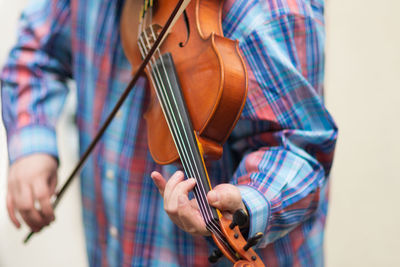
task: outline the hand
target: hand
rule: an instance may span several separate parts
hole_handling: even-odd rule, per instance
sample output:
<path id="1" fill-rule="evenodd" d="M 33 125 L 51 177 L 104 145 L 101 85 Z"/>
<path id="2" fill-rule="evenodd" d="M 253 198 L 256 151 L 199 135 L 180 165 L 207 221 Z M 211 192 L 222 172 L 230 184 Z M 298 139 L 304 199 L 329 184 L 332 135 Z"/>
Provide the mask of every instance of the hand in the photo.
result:
<path id="1" fill-rule="evenodd" d="M 16 210 L 21 216 L 26 223 L 34 232 L 38 232 L 45 226 L 55 219 L 51 201 L 51 198 L 55 191 L 57 180 L 57 169 L 58 165 L 56 159 L 49 155 L 45 154 L 34 154 L 22 158 L 13 163 L 10 168 L 8 181 L 7 204 L 7 208 L 10 219 L 18 229 L 21 225 L 16 216 Z"/>
<path id="2" fill-rule="evenodd" d="M 160 193 L 164 199 L 164 209 L 175 224 L 183 230 L 193 235 L 210 235 L 210 233 L 207 229 L 198 207 L 196 199 L 189 200 L 188 194 L 194 187 L 196 183 L 195 179 L 191 178 L 184 181 L 184 175 L 181 171 L 177 171 L 167 182 L 161 174 L 157 172 L 152 172 L 151 177 L 158 188 Z M 207 198 L 211 206 L 215 207 L 221 211 L 224 217 L 228 219 L 232 219 L 233 213 L 239 209 L 245 209 L 245 206 L 242 200 L 240 192 L 234 185 L 228 184 L 220 184 L 207 194 Z"/>

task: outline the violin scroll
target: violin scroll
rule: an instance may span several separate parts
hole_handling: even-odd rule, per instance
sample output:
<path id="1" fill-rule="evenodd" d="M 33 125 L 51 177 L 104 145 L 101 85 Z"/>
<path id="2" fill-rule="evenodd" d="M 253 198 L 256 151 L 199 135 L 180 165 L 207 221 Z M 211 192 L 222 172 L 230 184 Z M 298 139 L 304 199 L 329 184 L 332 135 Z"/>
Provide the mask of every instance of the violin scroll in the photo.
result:
<path id="1" fill-rule="evenodd" d="M 233 221 L 230 221 L 221 215 L 220 219 L 221 229 L 230 245 L 235 251 L 237 255 L 234 256 L 239 256 L 239 260 L 233 260 L 234 266 L 258 266 L 256 267 L 264 266 L 262 260 L 252 248 L 252 247 L 256 245 L 261 238 L 263 237 L 263 233 L 258 233 L 253 237 L 248 238 L 248 240 L 245 239 L 240 230 L 241 223 L 247 223 L 248 219 L 247 213 L 243 210 L 239 210 L 235 212 Z M 221 251 L 226 255 L 229 251 Z"/>

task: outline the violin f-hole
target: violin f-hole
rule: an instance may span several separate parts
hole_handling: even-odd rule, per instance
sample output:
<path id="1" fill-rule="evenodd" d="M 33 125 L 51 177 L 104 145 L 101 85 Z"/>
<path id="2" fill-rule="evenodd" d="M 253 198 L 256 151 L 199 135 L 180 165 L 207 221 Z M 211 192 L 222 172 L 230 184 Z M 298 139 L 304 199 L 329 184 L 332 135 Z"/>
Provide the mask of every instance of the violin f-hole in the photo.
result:
<path id="1" fill-rule="evenodd" d="M 187 33 L 187 37 L 185 42 L 180 42 L 179 45 L 181 47 L 186 47 L 184 46 L 188 43 L 190 36 L 190 29 L 189 18 L 188 18 L 186 10 L 183 12 L 183 16 L 186 27 Z"/>

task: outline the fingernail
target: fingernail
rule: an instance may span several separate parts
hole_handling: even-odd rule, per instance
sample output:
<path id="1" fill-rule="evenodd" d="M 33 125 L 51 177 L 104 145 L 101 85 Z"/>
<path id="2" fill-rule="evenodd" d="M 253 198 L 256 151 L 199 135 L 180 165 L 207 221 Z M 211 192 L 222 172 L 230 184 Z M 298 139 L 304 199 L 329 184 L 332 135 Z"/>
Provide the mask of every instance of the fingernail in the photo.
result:
<path id="1" fill-rule="evenodd" d="M 189 178 L 188 181 L 190 184 L 196 184 L 196 180 L 193 178 Z"/>
<path id="2" fill-rule="evenodd" d="M 210 203 L 216 203 L 218 200 L 218 194 L 214 191 L 210 191 L 208 194 L 208 199 Z"/>

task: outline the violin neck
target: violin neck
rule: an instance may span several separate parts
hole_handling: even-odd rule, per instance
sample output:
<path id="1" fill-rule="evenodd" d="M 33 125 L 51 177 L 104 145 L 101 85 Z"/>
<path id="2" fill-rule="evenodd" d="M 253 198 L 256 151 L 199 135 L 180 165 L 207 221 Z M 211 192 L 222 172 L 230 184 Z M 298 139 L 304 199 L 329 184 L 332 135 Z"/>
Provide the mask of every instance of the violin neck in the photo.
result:
<path id="1" fill-rule="evenodd" d="M 181 160 L 185 172 L 188 177 L 195 178 L 197 183 L 194 189 L 194 195 L 200 207 L 200 211 L 205 221 L 207 226 L 212 224 L 218 221 L 218 214 L 215 208 L 211 207 L 208 202 L 206 196 L 211 189 L 210 183 L 198 140 L 190 119 L 185 102 L 183 97 L 181 88 L 177 74 L 171 54 L 167 53 L 160 56 L 151 67 L 152 77 L 155 89 L 157 94 L 173 139 Z"/>

